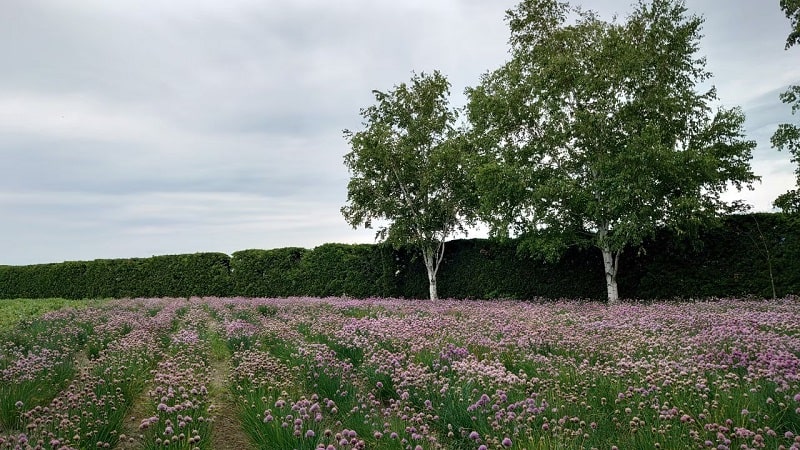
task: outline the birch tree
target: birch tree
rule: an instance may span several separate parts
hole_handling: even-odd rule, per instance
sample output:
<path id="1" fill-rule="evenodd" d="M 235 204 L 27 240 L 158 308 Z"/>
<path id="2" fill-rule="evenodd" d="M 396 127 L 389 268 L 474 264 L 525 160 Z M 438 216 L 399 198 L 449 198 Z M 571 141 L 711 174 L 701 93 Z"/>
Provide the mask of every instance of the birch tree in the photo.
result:
<path id="1" fill-rule="evenodd" d="M 600 20 L 594 12 L 571 8 L 568 3 L 555 0 L 524 0 L 506 16 L 511 32 L 511 59 L 497 70 L 485 74 L 477 87 L 468 89 L 468 110 L 480 161 L 475 176 L 480 196 L 480 213 L 495 235 L 523 235 L 523 246 L 554 260 L 569 246 L 597 247 L 602 253 L 609 305 L 619 301 L 617 278 L 624 250 L 640 245 L 663 226 L 688 234 L 707 222 L 742 205 L 723 201 L 721 194 L 731 186 L 740 189 L 756 180 L 749 163 L 755 143 L 744 138 L 744 116 L 740 109 L 711 109 L 717 99 L 715 89 L 698 90 L 711 75 L 705 70 L 705 59 L 698 55 L 702 19 L 688 14 L 682 2 L 671 0 L 640 1 L 624 22 Z"/>
<path id="2" fill-rule="evenodd" d="M 378 223 L 387 223 L 378 227 L 377 238 L 387 240 L 396 245 L 412 245 L 421 251 L 428 277 L 430 299 L 435 301 L 438 297 L 436 280 L 444 255 L 446 239 L 457 231 L 463 231 L 471 220 L 468 206 L 473 190 L 468 188 L 466 173 L 462 160 L 464 139 L 462 133 L 456 128 L 457 112 L 448 103 L 450 85 L 445 76 L 437 71 L 432 74 L 414 75 L 410 82 L 397 85 L 390 92 L 373 91 L 376 103 L 361 110 L 364 129 L 356 133 L 345 129 L 344 134 L 352 150 L 343 159 L 352 176 L 348 185 L 348 203 L 341 210 L 347 222 L 355 228 L 362 226 L 371 228 Z"/>
<path id="3" fill-rule="evenodd" d="M 780 150 L 787 150 L 791 155 L 791 160 L 796 166 L 795 171 L 797 187 L 781 195 L 774 201 L 773 205 L 787 212 L 800 213 L 800 125 L 787 123 L 780 124 L 771 139 L 772 146 Z M 786 50 L 800 42 L 800 0 L 781 0 L 780 5 L 790 22 L 793 29 L 788 36 L 785 47 Z M 800 85 L 793 85 L 780 95 L 782 102 L 791 106 L 793 116 L 800 110 Z"/>

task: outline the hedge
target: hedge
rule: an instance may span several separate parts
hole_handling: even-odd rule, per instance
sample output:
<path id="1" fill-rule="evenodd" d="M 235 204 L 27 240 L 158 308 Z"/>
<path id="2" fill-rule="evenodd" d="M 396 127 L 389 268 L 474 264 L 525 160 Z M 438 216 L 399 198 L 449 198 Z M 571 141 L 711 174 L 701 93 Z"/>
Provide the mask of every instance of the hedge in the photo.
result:
<path id="1" fill-rule="evenodd" d="M 301 287 L 300 262 L 307 250 L 300 248 L 283 248 L 271 250 L 244 250 L 233 253 L 231 262 L 232 274 L 232 294 L 236 296 L 259 297 L 281 297 L 298 295 Z"/>
<path id="2" fill-rule="evenodd" d="M 0 298 L 40 298 L 57 297 L 73 299 L 80 298 L 107 298 L 179 296 L 224 296 L 231 292 L 230 257 L 220 253 L 198 253 L 189 255 L 156 256 L 149 258 L 111 259 L 22 266 L 0 266 Z"/>
<path id="3" fill-rule="evenodd" d="M 744 296 L 771 298 L 770 265 L 777 297 L 800 293 L 800 217 L 781 214 L 759 214 L 727 216 L 719 226 L 708 229 L 695 239 L 683 239 L 664 231 L 639 248 L 628 248 L 621 255 L 619 279 L 620 297 L 631 299 L 678 299 Z M 447 298 L 568 298 L 605 299 L 606 294 L 601 253 L 596 249 L 570 249 L 558 262 L 550 264 L 533 255 L 517 252 L 517 241 L 498 242 L 480 239 L 451 241 L 447 243 L 444 263 L 437 281 L 440 297 Z M 412 267 L 407 272 L 398 294 L 405 297 L 424 298 L 427 294 L 427 278 L 421 260 L 412 256 Z"/>
<path id="4" fill-rule="evenodd" d="M 395 277 L 397 264 L 391 247 L 384 245 L 368 245 L 324 244 L 305 254 L 300 264 L 302 283 L 297 292 L 302 295 L 322 297 L 331 296 L 349 296 L 361 298 L 386 296 L 396 292 L 396 281 Z"/>
<path id="5" fill-rule="evenodd" d="M 771 266 L 776 296 L 780 297 L 792 294 L 800 294 L 800 217 L 781 214 L 760 214 L 728 216 L 720 226 L 705 231 L 699 240 L 693 242 L 679 241 L 665 232 L 645 247 L 646 252 L 637 256 L 635 251 L 628 252 L 635 256 L 627 260 L 630 267 L 623 265 L 620 283 L 622 296 L 641 298 L 700 298 L 738 296 L 772 297 L 770 270 Z"/>
<path id="6" fill-rule="evenodd" d="M 312 250 L 297 248 L 239 250 L 231 256 L 219 253 L 204 253 L 21 266 L 0 266 L 0 298 L 91 298 L 225 296 L 267 297 L 310 296 L 392 297 L 425 298 L 428 292 L 426 271 L 418 252 L 410 248 L 396 249 L 384 244 L 371 245 L 324 244 Z M 630 248 L 623 252 L 619 277 L 621 297 L 642 299 L 697 298 L 740 296 L 771 297 L 773 281 L 777 297 L 800 293 L 800 219 L 778 213 L 728 216 L 719 227 L 708 229 L 696 240 L 686 241 L 664 231 L 640 248 Z M 569 298 L 602 299 L 606 296 L 601 254 L 597 249 L 571 249 L 556 263 L 548 263 L 534 255 L 519 252 L 517 242 L 472 239 L 448 241 L 438 281 L 441 298 Z"/>

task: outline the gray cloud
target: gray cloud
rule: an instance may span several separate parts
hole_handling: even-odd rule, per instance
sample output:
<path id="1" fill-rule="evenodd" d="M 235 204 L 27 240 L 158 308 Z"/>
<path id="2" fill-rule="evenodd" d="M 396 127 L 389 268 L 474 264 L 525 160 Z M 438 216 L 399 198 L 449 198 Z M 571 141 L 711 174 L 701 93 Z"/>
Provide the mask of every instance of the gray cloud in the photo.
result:
<path id="1" fill-rule="evenodd" d="M 4 173 L 0 180 L 0 235 L 11 237 L 0 244 L 0 265 L 203 251 L 231 252 L 242 249 L 318 245 L 325 242 L 372 242 L 372 230 L 350 230 L 338 211 L 345 201 L 348 176 L 341 159 L 348 149 L 340 130 L 360 128 L 359 109 L 372 103 L 371 89 L 386 89 L 409 78 L 411 72 L 442 70 L 452 82 L 453 104 L 464 104 L 463 89 L 478 82 L 480 75 L 506 60 L 508 32 L 502 16 L 516 1 L 441 0 L 379 1 L 174 0 L 167 2 L 133 0 L 64 2 L 53 0 L 10 0 L 0 16 L 0 52 L 4 60 L 0 81 L 0 154 Z M 787 157 L 769 148 L 768 138 L 777 123 L 793 119 L 776 97 L 781 88 L 800 79 L 795 51 L 782 51 L 788 23 L 777 8 L 750 1 L 698 0 L 687 3 L 707 17 L 703 45 L 723 106 L 742 105 L 748 117 L 748 135 L 759 142 L 754 166 L 766 179 L 748 199 L 762 210 L 793 182 Z M 605 17 L 629 11 L 630 0 L 602 0 L 589 4 Z"/>

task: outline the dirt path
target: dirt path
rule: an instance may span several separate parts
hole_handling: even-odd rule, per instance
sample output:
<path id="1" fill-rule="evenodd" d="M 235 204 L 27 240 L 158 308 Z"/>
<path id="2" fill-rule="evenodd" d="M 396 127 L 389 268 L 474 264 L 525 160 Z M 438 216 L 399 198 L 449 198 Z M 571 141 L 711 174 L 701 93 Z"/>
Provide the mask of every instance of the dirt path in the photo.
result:
<path id="1" fill-rule="evenodd" d="M 143 437 L 140 432 L 139 425 L 143 419 L 152 416 L 153 405 L 148 395 L 150 387 L 148 384 L 133 402 L 126 415 L 122 428 L 119 442 L 115 448 L 119 450 L 129 450 L 140 449 L 142 446 L 142 441 Z"/>
<path id="2" fill-rule="evenodd" d="M 228 381 L 230 369 L 228 358 L 221 360 L 213 360 L 211 368 L 211 387 L 210 391 L 211 401 L 215 407 L 215 418 L 212 430 L 212 449 L 217 450 L 239 450 L 253 448 L 252 444 L 240 425 L 233 397 L 228 387 Z"/>

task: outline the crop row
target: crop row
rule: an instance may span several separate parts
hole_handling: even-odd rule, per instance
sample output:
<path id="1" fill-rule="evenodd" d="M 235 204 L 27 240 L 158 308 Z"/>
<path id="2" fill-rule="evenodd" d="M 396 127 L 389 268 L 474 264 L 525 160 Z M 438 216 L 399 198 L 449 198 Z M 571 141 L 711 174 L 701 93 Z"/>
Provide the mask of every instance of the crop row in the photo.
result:
<path id="1" fill-rule="evenodd" d="M 796 299 L 767 303 L 724 301 L 690 304 L 625 305 L 611 308 L 591 303 L 569 302 L 542 304 L 515 302 L 414 302 L 395 300 L 356 301 L 335 299 L 253 300 L 209 300 L 210 307 L 229 316 L 229 342 L 234 349 L 232 389 L 239 395 L 243 425 L 259 448 L 518 449 L 549 448 L 800 448 L 800 436 L 800 307 Z"/>
<path id="2" fill-rule="evenodd" d="M 795 297 L 773 302 L 726 300 L 699 303 L 607 306 L 580 302 L 555 303 L 320 299 L 196 299 L 112 301 L 81 315 L 67 309 L 45 315 L 38 321 L 20 324 L 3 342 L 0 448 L 96 448 L 101 447 L 207 449 L 216 446 L 214 423 L 219 414 L 234 416 L 253 449 L 464 449 L 631 448 L 800 449 L 800 303 Z M 126 414 L 138 401 L 137 431 L 122 436 Z M 227 369 L 220 386 L 212 386 L 212 362 L 221 357 Z M 55 386 L 50 392 L 30 386 Z"/>

